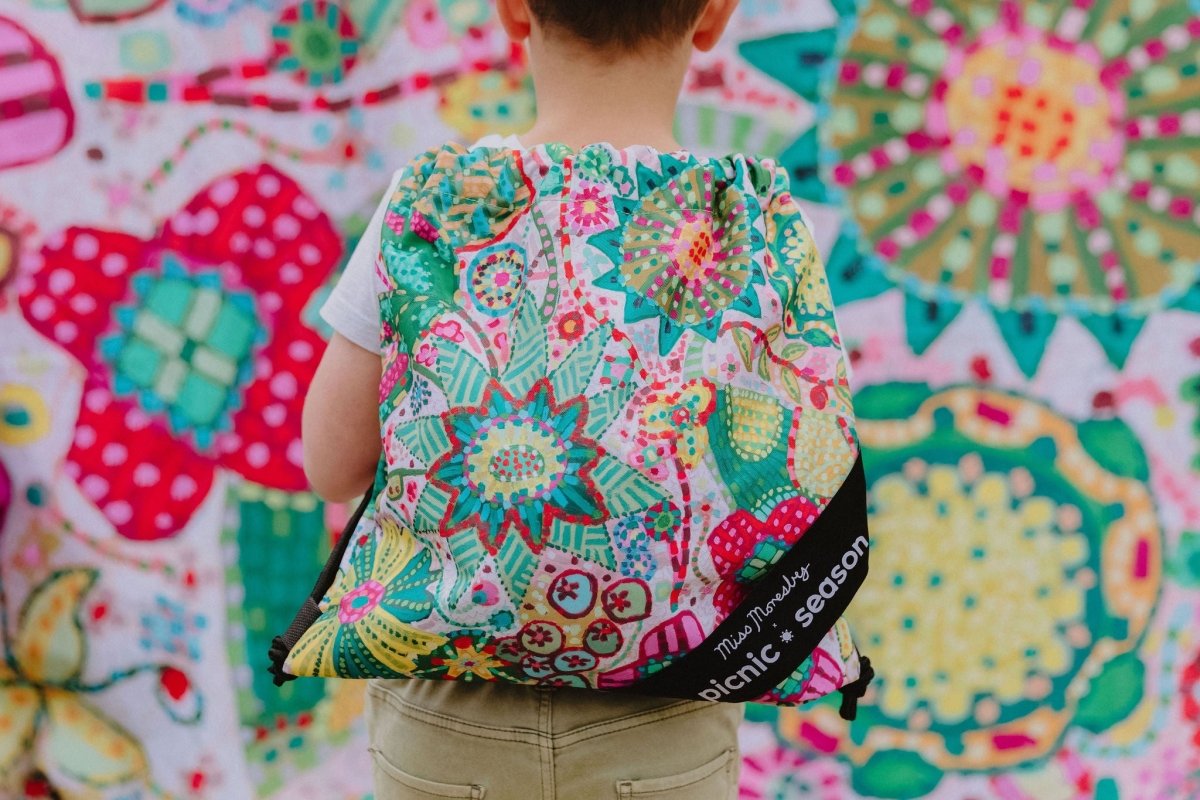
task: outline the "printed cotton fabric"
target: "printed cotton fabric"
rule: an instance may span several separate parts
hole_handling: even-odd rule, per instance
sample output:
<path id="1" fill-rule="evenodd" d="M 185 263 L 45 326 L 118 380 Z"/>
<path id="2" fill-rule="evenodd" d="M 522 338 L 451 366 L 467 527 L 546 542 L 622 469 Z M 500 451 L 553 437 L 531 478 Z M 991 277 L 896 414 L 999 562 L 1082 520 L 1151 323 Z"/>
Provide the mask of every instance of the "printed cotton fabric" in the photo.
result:
<path id="1" fill-rule="evenodd" d="M 384 377 L 379 394 L 385 451 L 375 503 L 360 523 L 318 620 L 293 648 L 285 669 L 294 675 L 442 678 L 612 689 L 626 687 L 672 663 L 711 633 L 778 558 L 804 535 L 850 470 L 858 454 L 844 362 L 823 270 L 784 173 L 771 162 L 736 156 L 715 158 L 597 144 L 575 153 L 560 144 L 518 149 L 447 145 L 414 161 L 389 205 L 379 262 Z M 801 666 L 762 700 L 791 705 L 823 696 L 859 677 L 858 654 L 841 622 Z"/>

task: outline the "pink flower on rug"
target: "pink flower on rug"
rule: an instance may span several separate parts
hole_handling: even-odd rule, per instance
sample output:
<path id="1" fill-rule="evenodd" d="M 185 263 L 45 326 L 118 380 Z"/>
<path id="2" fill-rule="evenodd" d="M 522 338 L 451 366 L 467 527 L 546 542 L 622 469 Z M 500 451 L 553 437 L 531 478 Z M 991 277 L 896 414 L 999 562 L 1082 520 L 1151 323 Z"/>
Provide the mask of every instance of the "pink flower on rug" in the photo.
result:
<path id="1" fill-rule="evenodd" d="M 0 16 L 0 85 L 5 88 L 0 94 L 0 170 L 39 162 L 51 157 L 63 149 L 75 133 L 75 115 L 59 63 L 45 46 L 14 20 Z"/>
<path id="2" fill-rule="evenodd" d="M 146 241 L 118 231 L 74 227 L 49 238 L 33 273 L 19 277 L 19 304 L 32 327 L 70 352 L 85 367 L 85 383 L 66 470 L 123 537 L 142 540 L 166 538 L 178 534 L 207 495 L 218 467 L 228 468 L 260 484 L 292 492 L 307 488 L 301 462 L 300 417 L 302 398 L 325 345 L 300 319 L 304 306 L 335 268 L 343 245 L 332 223 L 292 180 L 266 164 L 212 182 Z"/>

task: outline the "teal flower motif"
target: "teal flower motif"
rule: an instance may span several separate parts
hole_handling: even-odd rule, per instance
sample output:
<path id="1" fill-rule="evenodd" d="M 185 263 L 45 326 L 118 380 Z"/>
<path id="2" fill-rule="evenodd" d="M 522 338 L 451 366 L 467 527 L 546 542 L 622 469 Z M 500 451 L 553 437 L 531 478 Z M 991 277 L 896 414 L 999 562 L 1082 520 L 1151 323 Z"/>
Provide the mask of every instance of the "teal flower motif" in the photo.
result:
<path id="1" fill-rule="evenodd" d="M 495 554 L 506 531 L 510 528 L 522 537 L 534 553 L 541 551 L 554 519 L 581 524 L 601 524 L 607 515 L 591 474 L 599 459 L 600 447 L 586 435 L 587 404 L 581 396 L 564 403 L 557 402 L 549 378 L 540 379 L 525 398 L 516 399 L 495 381 L 491 382 L 479 407 L 453 409 L 444 417 L 451 448 L 431 469 L 432 482 L 451 496 L 441 529 L 446 536 L 465 529 L 474 529 L 490 554 Z"/>
<path id="2" fill-rule="evenodd" d="M 623 319 L 628 322 L 658 319 L 661 356 L 669 353 L 687 329 L 715 342 L 725 311 L 737 310 L 755 317 L 762 313 L 754 287 L 765 282 L 753 255 L 765 246 L 754 224 L 762 211 L 737 188 L 741 181 L 717 176 L 712 164 L 690 164 L 662 155 L 663 174 L 673 176 L 663 184 L 663 177 L 638 167 L 638 198 L 616 197 L 615 202 L 621 226 L 588 239 L 614 264 L 595 281 L 597 287 L 627 293 Z"/>
<path id="3" fill-rule="evenodd" d="M 276 67 L 279 71 L 292 74 L 296 80 L 312 87 L 340 83 L 357 63 L 361 41 L 353 19 L 340 5 L 326 0 L 303 0 L 285 9 L 271 29 Z"/>
<path id="4" fill-rule="evenodd" d="M 610 149 L 602 147 L 589 147 L 583 149 L 575 159 L 575 171 L 581 176 L 593 181 L 605 181 L 614 167 L 613 153 Z"/>
<path id="5" fill-rule="evenodd" d="M 608 523 L 641 514 L 666 499 L 660 486 L 604 450 L 599 441 L 631 399 L 633 388 L 625 383 L 588 394 L 612 338 L 612 325 L 599 326 L 582 336 L 552 369 L 549 365 L 548 324 L 531 295 L 523 293 L 515 318 L 507 362 L 489 369 L 453 340 L 439 340 L 436 368 L 419 367 L 425 379 L 445 397 L 446 412 L 397 423 L 394 435 L 426 468 L 429 478 L 414 508 L 413 529 L 442 536 L 459 575 L 450 595 L 451 606 L 468 590 L 476 571 L 488 557 L 498 566 L 498 577 L 515 603 L 522 600 L 543 550 L 553 548 L 615 571 L 617 564 Z"/>
<path id="6" fill-rule="evenodd" d="M 100 340 L 100 351 L 113 366 L 113 386 L 116 396 L 134 398 L 147 412 L 163 414 L 176 437 L 190 433 L 200 448 L 210 448 L 217 433 L 233 430 L 232 415 L 239 409 L 246 386 L 253 381 L 253 351 L 267 339 L 258 321 L 253 294 L 229 290 L 216 270 L 189 272 L 176 254 L 168 252 L 161 255 L 162 274 L 141 273 L 131 280 L 134 298 L 113 311 L 120 330 Z"/>

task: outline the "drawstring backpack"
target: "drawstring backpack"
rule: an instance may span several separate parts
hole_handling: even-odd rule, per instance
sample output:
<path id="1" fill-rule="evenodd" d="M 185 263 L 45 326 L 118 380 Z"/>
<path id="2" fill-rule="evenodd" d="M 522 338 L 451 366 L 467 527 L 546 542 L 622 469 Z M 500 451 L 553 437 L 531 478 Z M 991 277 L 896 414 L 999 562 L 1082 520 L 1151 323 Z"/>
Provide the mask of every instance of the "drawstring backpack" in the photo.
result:
<path id="1" fill-rule="evenodd" d="M 718 701 L 796 705 L 841 690 L 847 719 L 873 674 L 840 617 L 867 574 L 866 492 L 842 350 L 825 276 L 802 212 L 788 193 L 786 172 L 769 161 L 594 145 L 575 152 L 559 144 L 517 149 L 447 145 L 410 163 L 388 205 L 377 264 L 383 362 L 379 407 L 383 451 L 374 483 L 339 539 L 310 596 L 269 652 L 277 685 L 299 676 L 490 681 Z"/>

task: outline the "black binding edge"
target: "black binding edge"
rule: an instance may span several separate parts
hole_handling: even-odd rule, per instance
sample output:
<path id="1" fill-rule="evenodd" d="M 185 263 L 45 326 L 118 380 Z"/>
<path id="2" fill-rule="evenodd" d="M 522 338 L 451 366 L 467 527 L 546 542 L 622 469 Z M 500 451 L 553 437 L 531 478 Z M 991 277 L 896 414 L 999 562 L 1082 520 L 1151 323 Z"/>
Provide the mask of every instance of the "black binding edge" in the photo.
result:
<path id="1" fill-rule="evenodd" d="M 758 580 L 749 595 L 698 647 L 678 657 L 621 691 L 662 697 L 743 702 L 761 697 L 784 680 L 807 658 L 840 617 L 866 576 L 869 547 L 864 549 L 853 567 L 847 568 L 845 558 L 867 534 L 864 472 L 860 455 L 842 486 L 807 532 L 764 577 Z M 715 678 L 735 667 L 726 664 L 729 653 L 720 654 L 721 644 L 748 627 L 754 609 L 772 601 L 795 620 L 808 608 L 833 568 L 839 565 L 848 573 L 837 585 L 837 595 L 811 614 L 814 618 L 793 643 L 781 648 L 777 658 L 739 689 L 723 691 L 718 699 L 700 693 L 714 693 Z M 270 668 L 276 687 L 299 677 L 283 671 L 284 661 L 301 636 L 321 615 L 319 604 L 332 584 L 353 534 L 374 496 L 372 487 L 365 495 L 340 536 L 313 589 L 284 633 L 274 638 L 269 649 Z M 876 674 L 868 657 L 860 657 L 860 678 L 839 688 L 842 698 L 839 715 L 850 722 L 856 718 L 858 703 Z M 773 634 L 756 623 L 757 630 L 741 639 L 750 643 L 748 658 L 766 642 L 774 644 Z M 797 581 L 802 570 L 805 578 Z"/>
<path id="2" fill-rule="evenodd" d="M 788 678 L 805 661 L 844 612 L 868 573 L 869 536 L 867 526 L 866 483 L 861 454 L 847 475 L 845 481 L 807 531 L 764 576 L 756 580 L 745 599 L 698 646 L 650 668 L 642 679 L 618 690 L 637 694 L 723 702 L 746 702 L 761 698 Z M 868 659 L 862 658 L 859 679 L 842 687 L 844 713 L 851 714 L 874 674 Z"/>
<path id="3" fill-rule="evenodd" d="M 364 494 L 359 505 L 340 535 L 311 593 L 307 597 L 284 633 L 274 637 L 268 651 L 270 662 L 268 670 L 273 676 L 274 685 L 279 686 L 298 677 L 284 671 L 283 666 L 287 657 L 302 635 L 321 615 L 319 604 L 335 579 L 343 557 L 358 524 L 372 500 L 374 486 Z"/>

